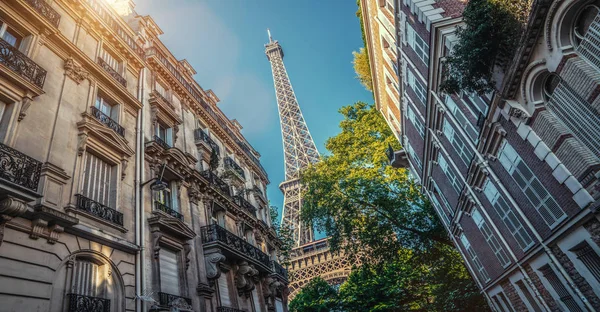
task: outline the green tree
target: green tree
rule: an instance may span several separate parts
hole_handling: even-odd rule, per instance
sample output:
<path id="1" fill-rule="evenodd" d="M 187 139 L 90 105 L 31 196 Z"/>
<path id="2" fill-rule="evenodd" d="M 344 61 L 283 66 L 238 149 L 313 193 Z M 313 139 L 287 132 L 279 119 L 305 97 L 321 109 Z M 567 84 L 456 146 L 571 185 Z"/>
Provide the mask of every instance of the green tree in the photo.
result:
<path id="1" fill-rule="evenodd" d="M 307 285 L 305 285 L 289 304 L 289 312 L 326 312 L 339 311 L 338 306 L 338 296 L 336 290 L 320 277 L 312 279 Z"/>
<path id="2" fill-rule="evenodd" d="M 289 263 L 291 251 L 294 245 L 293 235 L 293 231 L 288 225 L 284 225 L 280 224 L 278 216 L 278 209 L 276 206 L 270 205 L 269 208 L 271 224 L 282 244 L 280 248 L 280 252 L 279 257 L 280 263 L 285 266 Z"/>
<path id="3" fill-rule="evenodd" d="M 354 51 L 353 54 L 354 57 L 353 62 L 353 66 L 355 71 L 357 75 L 357 78 L 360 82 L 367 90 L 372 91 L 373 85 L 368 55 L 365 48 L 360 48 L 359 52 Z"/>

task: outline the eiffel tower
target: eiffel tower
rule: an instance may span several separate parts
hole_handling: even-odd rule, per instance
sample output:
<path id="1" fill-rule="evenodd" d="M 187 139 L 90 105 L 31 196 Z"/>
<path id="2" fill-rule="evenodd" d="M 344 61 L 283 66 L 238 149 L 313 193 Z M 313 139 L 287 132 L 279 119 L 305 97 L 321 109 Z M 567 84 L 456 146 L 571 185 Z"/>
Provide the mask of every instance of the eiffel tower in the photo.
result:
<path id="1" fill-rule="evenodd" d="M 315 241 L 312 226 L 302 223 L 300 216 L 302 205 L 302 188 L 299 178 L 302 170 L 319 161 L 319 155 L 302 114 L 283 61 L 284 54 L 281 46 L 278 41 L 272 39 L 270 31 L 268 29 L 269 43 L 265 45 L 265 52 L 271 65 L 280 119 L 283 143 L 285 166 L 285 181 L 278 186 L 284 195 L 284 201 L 281 225 L 289 227 L 292 231 L 295 245 L 291 253 L 292 257 L 289 269 L 290 282 L 289 286 L 290 290 L 289 297 L 290 301 L 305 284 L 315 277 L 320 276 L 333 285 L 339 285 L 348 277 L 351 265 L 342 254 L 332 254 L 329 250 L 326 239 Z"/>

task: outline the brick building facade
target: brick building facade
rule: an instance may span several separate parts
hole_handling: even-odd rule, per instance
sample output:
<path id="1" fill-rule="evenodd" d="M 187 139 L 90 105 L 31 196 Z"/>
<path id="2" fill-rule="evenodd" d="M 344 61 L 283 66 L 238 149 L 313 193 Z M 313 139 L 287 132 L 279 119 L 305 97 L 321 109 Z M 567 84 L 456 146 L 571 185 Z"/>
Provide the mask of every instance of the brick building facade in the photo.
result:
<path id="1" fill-rule="evenodd" d="M 280 243 L 271 224 L 266 189 L 269 180 L 259 161 L 260 156 L 247 142 L 241 133 L 241 124 L 226 117 L 217 106 L 218 98 L 212 91 L 203 89 L 193 78 L 195 71 L 185 59 L 179 61 L 160 40 L 161 30 L 151 17 L 137 14 L 130 0 L 10 0 L 0 2 L 0 311 L 173 311 L 286 311 L 287 273 L 276 260 Z"/>
<path id="2" fill-rule="evenodd" d="M 457 41 L 456 29 L 462 22 L 461 13 L 467 3 L 456 0 L 362 0 L 363 17 L 365 10 L 387 10 L 394 16 L 398 74 L 401 92 L 397 115 L 391 116 L 377 103 L 388 123 L 401 130 L 402 151 L 394 155 L 408 155 L 408 167 L 415 179 L 419 180 L 464 259 L 469 270 L 495 311 L 600 311 L 600 224 L 597 213 L 600 202 L 600 44 L 600 11 L 595 1 L 536 0 L 532 2 L 528 23 L 513 61 L 498 72 L 496 91 L 488 94 L 445 94 L 440 89 L 442 61 L 452 50 Z M 369 52 L 377 48 L 378 33 L 365 22 Z M 371 67 L 373 72 L 380 61 L 371 57 Z M 375 85 L 376 101 L 380 100 Z"/>

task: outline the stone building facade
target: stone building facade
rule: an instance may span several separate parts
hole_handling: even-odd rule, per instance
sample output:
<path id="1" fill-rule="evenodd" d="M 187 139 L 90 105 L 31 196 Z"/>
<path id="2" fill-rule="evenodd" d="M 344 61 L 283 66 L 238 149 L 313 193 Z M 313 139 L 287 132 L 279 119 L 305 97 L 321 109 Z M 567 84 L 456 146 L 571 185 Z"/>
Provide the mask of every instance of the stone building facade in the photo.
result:
<path id="1" fill-rule="evenodd" d="M 259 160 L 260 156 L 243 137 L 240 124 L 224 115 L 217 106 L 219 99 L 212 91 L 203 89 L 194 79 L 195 69 L 184 59 L 179 61 L 160 40 L 161 30 L 150 16 L 139 15 L 129 0 L 10 0 L 0 2 L 0 311 L 172 311 L 287 311 L 287 273 L 276 260 L 281 243 L 271 224 L 266 189 L 268 177 Z"/>
<path id="2" fill-rule="evenodd" d="M 532 2 L 526 27 L 515 56 L 503 67 L 497 67 L 496 91 L 486 94 L 461 93 L 448 95 L 440 90 L 442 62 L 457 42 L 456 29 L 462 22 L 461 15 L 466 3 L 452 0 L 416 0 L 380 1 L 362 0 L 362 9 L 374 7 L 378 10 L 393 10 L 395 27 L 401 94 L 396 116 L 390 117 L 388 111 L 382 111 L 383 116 L 401 130 L 402 150 L 390 155 L 391 159 L 406 155 L 409 160 L 397 163 L 407 166 L 416 180 L 420 182 L 464 259 L 469 270 L 495 311 L 600 311 L 600 223 L 598 219 L 600 164 L 600 12 L 598 1 L 564 0 L 536 0 Z M 380 39 L 372 29 L 366 29 L 369 48 L 377 48 L 372 42 Z M 370 53 L 373 73 L 381 60 L 373 59 L 377 51 Z"/>

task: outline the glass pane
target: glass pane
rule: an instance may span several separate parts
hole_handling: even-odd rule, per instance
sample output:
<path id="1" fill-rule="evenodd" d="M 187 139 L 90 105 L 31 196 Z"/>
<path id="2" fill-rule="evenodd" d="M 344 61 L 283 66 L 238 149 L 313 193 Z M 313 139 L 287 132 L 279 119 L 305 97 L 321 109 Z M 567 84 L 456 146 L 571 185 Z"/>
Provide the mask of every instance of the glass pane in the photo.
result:
<path id="1" fill-rule="evenodd" d="M 12 34 L 7 30 L 7 32 L 6 30 L 3 36 L 3 39 L 11 45 L 15 47 L 16 47 L 17 43 L 17 37 Z"/>

